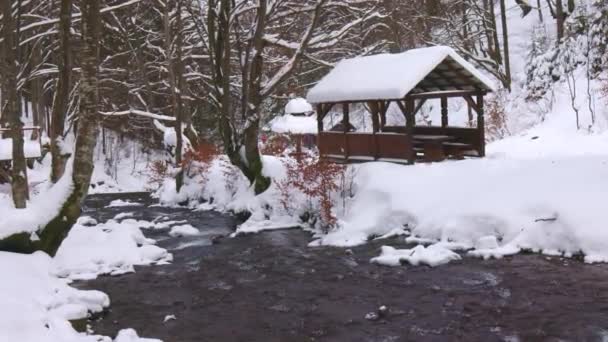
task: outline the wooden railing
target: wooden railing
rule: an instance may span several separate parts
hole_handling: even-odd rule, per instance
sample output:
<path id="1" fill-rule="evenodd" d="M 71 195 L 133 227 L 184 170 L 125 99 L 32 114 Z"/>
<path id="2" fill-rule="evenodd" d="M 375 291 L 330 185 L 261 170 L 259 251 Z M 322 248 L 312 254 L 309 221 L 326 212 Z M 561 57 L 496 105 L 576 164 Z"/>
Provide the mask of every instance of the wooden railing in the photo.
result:
<path id="1" fill-rule="evenodd" d="M 414 161 L 414 151 L 411 137 L 405 134 L 393 133 L 363 133 L 321 132 L 319 135 L 319 150 L 322 157 L 344 162 L 355 161 L 381 160 L 406 163 Z"/>
<path id="2" fill-rule="evenodd" d="M 453 127 L 420 126 L 415 126 L 413 130 L 413 135 L 445 135 L 455 138 L 451 142 L 470 145 L 474 151 L 476 151 L 480 157 L 485 156 L 485 142 L 479 129 L 475 128 Z M 405 133 L 406 129 L 404 126 L 385 126 L 382 131 L 386 132 Z"/>
<path id="3" fill-rule="evenodd" d="M 41 156 L 41 140 L 40 127 L 34 126 L 26 126 L 21 129 L 24 131 L 24 150 L 25 158 L 29 159 L 38 158 Z M 12 140 L 10 136 L 11 129 L 7 128 L 0 128 L 0 161 L 12 160 Z M 31 131 L 33 135 L 26 135 L 25 132 L 29 132 Z"/>

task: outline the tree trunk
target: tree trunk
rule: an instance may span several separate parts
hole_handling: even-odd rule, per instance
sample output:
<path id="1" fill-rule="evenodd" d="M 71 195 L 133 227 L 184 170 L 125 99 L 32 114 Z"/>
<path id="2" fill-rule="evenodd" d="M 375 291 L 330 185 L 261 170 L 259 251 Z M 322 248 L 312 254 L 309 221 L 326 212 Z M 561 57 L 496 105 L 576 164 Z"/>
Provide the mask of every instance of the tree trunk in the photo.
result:
<path id="1" fill-rule="evenodd" d="M 3 23 L 3 39 L 4 37 L 2 75 L 4 87 L 3 102 L 1 107 L 4 109 L 4 117 L 8 122 L 10 129 L 12 141 L 12 158 L 11 181 L 13 202 L 16 208 L 25 208 L 28 197 L 27 170 L 24 152 L 24 142 L 23 123 L 20 116 L 21 110 L 17 92 L 17 62 L 16 57 L 15 26 L 12 11 L 12 1 L 8 0 L 2 1 Z"/>
<path id="2" fill-rule="evenodd" d="M 564 24 L 565 14 L 563 8 L 562 0 L 556 0 L 555 4 L 556 8 L 556 16 L 557 32 L 557 36 L 558 40 L 557 43 L 559 44 L 564 35 Z"/>
<path id="3" fill-rule="evenodd" d="M 573 12 L 575 9 L 575 1 L 573 0 L 568 0 L 568 12 L 569 14 L 573 13 Z"/>
<path id="4" fill-rule="evenodd" d="M 181 91 L 182 72 L 181 67 L 182 63 L 181 59 L 182 55 L 181 51 L 182 47 L 181 40 L 181 1 L 177 1 L 176 26 L 175 33 L 171 28 L 171 20 L 170 16 L 171 10 L 169 1 L 165 5 L 164 21 L 165 31 L 165 47 L 167 59 L 167 69 L 169 73 L 169 84 L 171 89 L 172 109 L 176 118 L 174 128 L 176 136 L 175 157 L 175 165 L 179 170 L 175 177 L 176 185 L 176 190 L 178 193 L 183 185 L 182 153 L 183 145 L 182 114 Z M 175 34 L 175 47 L 172 44 Z M 175 49 L 175 55 L 173 51 Z"/>
<path id="5" fill-rule="evenodd" d="M 99 129 L 98 120 L 98 60 L 100 21 L 99 4 L 98 0 L 83 0 L 81 4 L 82 22 L 82 40 L 81 61 L 82 69 L 80 89 L 80 102 L 76 142 L 72 172 L 72 191 L 66 200 L 58 214 L 39 231 L 39 238 L 36 242 L 29 239 L 29 234 L 22 233 L 13 235 L 0 241 L 0 250 L 7 250 L 17 252 L 31 252 L 41 250 L 54 257 L 59 247 L 80 215 L 82 203 L 87 194 L 94 167 L 93 156 Z"/>
<path id="6" fill-rule="evenodd" d="M 99 131 L 98 118 L 98 103 L 99 99 L 98 86 L 98 56 L 100 33 L 100 25 L 99 0 L 83 0 L 81 4 L 82 20 L 82 46 L 81 59 L 82 71 L 80 89 L 80 104 L 72 176 L 73 190 L 60 212 L 42 231 L 40 235 L 40 248 L 49 254 L 54 255 L 71 228 L 80 215 L 82 203 L 88 193 L 91 178 L 94 168 L 94 151 Z"/>
<path id="7" fill-rule="evenodd" d="M 59 75 L 53 105 L 51 120 L 51 133 L 50 131 L 52 164 L 51 171 L 51 182 L 55 183 L 63 174 L 65 170 L 65 165 L 69 156 L 63 153 L 63 137 L 65 126 L 65 119 L 69 97 L 71 68 L 70 49 L 70 37 L 71 15 L 72 0 L 61 0 L 60 19 L 59 25 L 60 37 L 60 49 L 61 57 L 59 63 Z"/>
<path id="8" fill-rule="evenodd" d="M 510 55 L 509 51 L 508 30 L 508 26 L 507 21 L 505 0 L 500 0 L 501 14 L 502 27 L 503 39 L 504 63 L 505 67 L 505 77 L 506 75 L 505 84 L 506 88 L 511 92 L 511 78 Z"/>

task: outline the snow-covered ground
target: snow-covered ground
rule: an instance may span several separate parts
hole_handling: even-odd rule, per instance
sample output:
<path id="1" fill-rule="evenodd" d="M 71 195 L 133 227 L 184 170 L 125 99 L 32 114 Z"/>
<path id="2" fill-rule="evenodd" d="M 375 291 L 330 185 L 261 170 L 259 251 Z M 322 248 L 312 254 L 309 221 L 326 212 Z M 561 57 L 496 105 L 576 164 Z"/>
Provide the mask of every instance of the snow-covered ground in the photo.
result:
<path id="1" fill-rule="evenodd" d="M 171 261 L 172 257 L 165 249 L 155 246 L 155 241 L 144 237 L 141 229 L 155 228 L 158 223 L 130 219 L 123 212 L 114 219 L 100 224 L 91 218 L 81 217 L 61 246 L 54 259 L 41 252 L 30 255 L 0 252 L 0 271 L 4 275 L 0 284 L 0 341 L 47 342 L 112 342 L 111 338 L 76 332 L 69 321 L 82 319 L 108 308 L 111 300 L 103 292 L 78 290 L 69 285 L 72 280 L 92 279 L 102 274 L 118 275 L 134 271 L 134 265 L 162 264 Z M 54 186 L 49 186 L 50 159 L 49 155 L 28 172 L 31 196 L 27 209 L 14 210 L 10 196 L 10 186 L 0 185 L 0 238 L 19 232 L 35 233 L 37 229 L 57 213 L 71 186 L 70 177 L 64 177 Z M 106 158 L 97 158 L 94 182 L 97 191 L 144 191 L 147 179 L 140 174 L 147 167 L 141 155 L 125 159 L 125 149 L 119 149 L 120 156 L 113 173 L 103 171 L 110 164 Z M 118 334 L 114 342 L 159 342 L 156 340 L 139 338 L 136 332 L 131 329 L 125 329 Z M 67 175 L 71 173 L 71 166 L 68 162 Z"/>
<path id="2" fill-rule="evenodd" d="M 55 258 L 50 258 L 47 254 L 40 252 L 28 255 L 0 252 L 0 270 L 4 275 L 0 284 L 0 341 L 41 342 L 111 342 L 111 338 L 76 332 L 69 321 L 87 318 L 91 314 L 98 313 L 110 306 L 110 299 L 103 292 L 79 290 L 68 285 L 74 279 L 91 279 L 102 274 L 117 275 L 133 271 L 133 266 L 167 262 L 171 260 L 171 255 L 165 250 L 154 245 L 154 241 L 144 237 L 140 228 L 145 227 L 153 227 L 154 223 L 129 219 L 119 222 L 111 220 L 103 224 L 98 224 L 92 219 L 82 218 L 72 230 L 62 245 Z M 151 342 L 159 340 L 140 339 L 133 330 L 127 329 L 119 333 L 114 342 Z"/>

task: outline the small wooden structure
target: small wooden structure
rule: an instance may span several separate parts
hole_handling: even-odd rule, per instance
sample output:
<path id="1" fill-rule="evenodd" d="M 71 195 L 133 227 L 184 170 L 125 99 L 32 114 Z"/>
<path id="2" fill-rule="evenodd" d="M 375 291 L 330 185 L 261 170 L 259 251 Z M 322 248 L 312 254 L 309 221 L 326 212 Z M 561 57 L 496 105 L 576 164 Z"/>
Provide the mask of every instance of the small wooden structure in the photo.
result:
<path id="1" fill-rule="evenodd" d="M 466 156 L 485 157 L 484 114 L 484 96 L 495 89 L 493 83 L 448 47 L 432 47 L 411 50 L 398 54 L 386 54 L 349 59 L 341 62 L 308 93 L 308 101 L 317 106 L 318 145 L 321 156 L 339 162 L 360 162 L 376 160 L 403 163 L 414 163 L 418 157 L 426 161 L 440 161 L 449 156 L 459 158 Z M 449 125 L 448 98 L 465 98 L 470 107 L 477 113 L 477 128 L 453 127 Z M 441 99 L 441 127 L 417 126 L 415 117 L 426 101 L 432 99 Z M 350 132 L 349 112 L 352 104 L 364 104 L 372 116 L 372 133 Z M 324 132 L 323 118 L 336 106 L 340 106 L 343 114 L 342 132 Z M 388 126 L 386 116 L 390 104 L 397 104 L 404 116 L 404 124 L 400 126 Z"/>
<path id="2" fill-rule="evenodd" d="M 24 135 L 24 154 L 26 159 L 33 159 L 41 157 L 41 140 L 40 127 L 36 126 L 26 126 L 22 128 Z M 0 128 L 0 161 L 8 161 L 12 160 L 12 139 L 10 136 L 11 129 L 7 128 Z M 26 135 L 25 132 L 32 132 L 31 136 Z M 34 136 L 34 139 L 30 138 Z"/>

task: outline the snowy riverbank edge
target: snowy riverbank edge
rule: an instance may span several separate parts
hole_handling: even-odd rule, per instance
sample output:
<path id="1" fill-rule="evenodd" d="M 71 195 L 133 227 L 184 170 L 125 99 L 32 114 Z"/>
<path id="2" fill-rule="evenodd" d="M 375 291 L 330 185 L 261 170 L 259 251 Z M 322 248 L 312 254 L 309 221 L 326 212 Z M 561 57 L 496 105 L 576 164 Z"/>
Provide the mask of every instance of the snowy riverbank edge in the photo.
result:
<path id="1" fill-rule="evenodd" d="M 584 153 L 572 148 L 564 152 L 556 148 L 549 152 L 538 138 L 531 139 L 529 134 L 511 138 L 489 146 L 489 158 L 407 166 L 377 162 L 353 166 L 355 197 L 347 198 L 345 207 L 337 206 L 338 225 L 327 234 L 317 231 L 311 246 L 325 245 L 346 247 L 362 244 L 372 238 L 389 235 L 409 235 L 432 242 L 455 243 L 470 251 L 469 255 L 483 257 L 499 257 L 523 250 L 569 257 L 576 255 L 583 256 L 586 262 L 608 262 L 608 231 L 603 215 L 603 199 L 608 191 L 608 183 L 605 176 L 608 172 L 608 134 L 594 134 L 574 133 L 570 142 L 586 147 Z M 275 184 L 265 193 L 255 196 L 246 181 L 240 178 L 229 184 L 219 162 L 212 166 L 205 187 L 193 178 L 179 194 L 174 193 L 171 180 L 158 192 L 161 203 L 168 206 L 191 200 L 191 206 L 196 207 L 199 200 L 212 200 L 212 204 L 204 203 L 202 209 L 214 208 L 221 211 L 250 213 L 251 217 L 237 229 L 236 234 L 291 227 L 312 228 L 300 220 L 301 211 L 288 213 L 284 208 L 276 184 L 286 174 L 280 159 L 273 157 L 264 157 L 265 174 L 273 177 Z M 305 197 L 295 193 L 290 199 L 297 202 L 293 207 L 305 208 L 309 206 Z M 492 236 L 497 241 L 496 246 L 477 248 Z"/>

